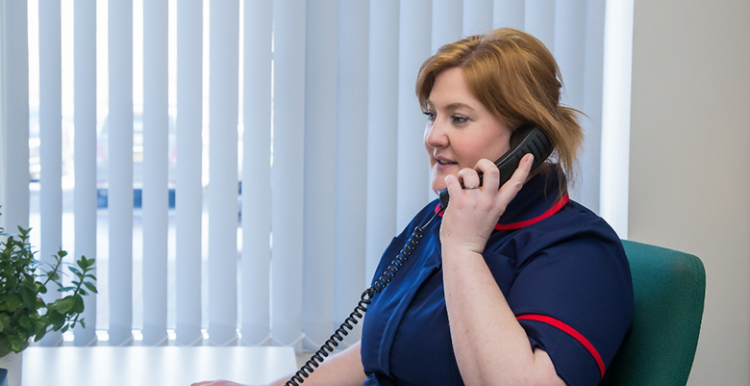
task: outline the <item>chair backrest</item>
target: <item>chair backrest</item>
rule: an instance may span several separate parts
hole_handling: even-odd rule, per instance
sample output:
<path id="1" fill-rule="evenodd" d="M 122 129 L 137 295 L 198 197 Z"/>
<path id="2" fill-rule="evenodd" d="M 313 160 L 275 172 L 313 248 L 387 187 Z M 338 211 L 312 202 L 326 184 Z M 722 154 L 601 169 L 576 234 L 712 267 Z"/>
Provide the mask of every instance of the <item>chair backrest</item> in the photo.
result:
<path id="1" fill-rule="evenodd" d="M 682 252 L 629 241 L 623 241 L 632 274 L 635 304 L 633 329 L 628 341 L 623 349 L 613 361 L 602 384 L 607 386 L 634 385 L 684 386 L 687 382 L 695 353 L 703 314 L 705 293 L 705 272 L 703 264 L 698 257 Z"/>

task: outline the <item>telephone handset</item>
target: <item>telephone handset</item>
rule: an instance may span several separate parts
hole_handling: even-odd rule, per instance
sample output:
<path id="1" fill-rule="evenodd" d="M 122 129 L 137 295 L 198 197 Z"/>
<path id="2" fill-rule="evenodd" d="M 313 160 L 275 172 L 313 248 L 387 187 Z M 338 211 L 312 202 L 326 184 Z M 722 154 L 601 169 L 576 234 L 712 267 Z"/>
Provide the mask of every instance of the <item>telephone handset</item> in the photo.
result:
<path id="1" fill-rule="evenodd" d="M 552 143 L 544 132 L 539 128 L 533 125 L 528 124 L 520 127 L 513 132 L 510 139 L 510 149 L 497 160 L 495 164 L 500 171 L 500 178 L 498 188 L 507 182 L 518 167 L 520 161 L 525 155 L 529 153 L 533 154 L 534 158 L 532 170 L 541 165 L 552 152 L 554 148 Z M 442 210 L 448 207 L 449 195 L 447 188 L 438 192 L 440 199 L 440 205 Z M 483 175 L 479 172 L 480 186 L 483 184 Z"/>
<path id="2" fill-rule="evenodd" d="M 335 349 L 344 338 L 363 317 L 374 296 L 384 290 L 415 250 L 423 237 L 428 226 L 437 216 L 439 212 L 433 212 L 432 216 L 421 225 L 416 227 L 408 240 L 380 277 L 376 279 L 370 287 L 364 291 L 358 304 L 341 325 L 294 375 L 283 385 L 288 386 L 297 386 L 303 383 L 327 357 L 333 353 Z M 517 168 L 522 157 L 528 153 L 532 153 L 534 157 L 533 169 L 540 165 L 552 152 L 554 146 L 542 130 L 532 125 L 525 125 L 515 130 L 510 139 L 511 149 L 495 162 L 500 171 L 500 186 L 506 182 Z M 448 192 L 445 188 L 439 192 L 442 210 L 446 208 L 448 203 Z M 480 174 L 480 186 L 482 182 L 482 175 Z"/>

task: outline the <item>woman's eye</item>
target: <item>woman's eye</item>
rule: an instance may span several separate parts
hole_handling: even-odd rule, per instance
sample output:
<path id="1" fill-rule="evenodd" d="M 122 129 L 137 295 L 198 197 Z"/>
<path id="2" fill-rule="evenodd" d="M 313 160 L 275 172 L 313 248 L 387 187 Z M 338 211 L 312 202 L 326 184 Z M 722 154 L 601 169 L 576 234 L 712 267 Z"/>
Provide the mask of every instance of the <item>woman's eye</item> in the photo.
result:
<path id="1" fill-rule="evenodd" d="M 429 111 L 423 111 L 423 114 L 427 117 L 428 121 L 433 122 L 434 122 L 435 118 L 435 114 Z"/>
<path id="2" fill-rule="evenodd" d="M 454 124 L 461 124 L 465 123 L 469 120 L 467 117 L 455 115 L 451 117 L 451 118 Z"/>

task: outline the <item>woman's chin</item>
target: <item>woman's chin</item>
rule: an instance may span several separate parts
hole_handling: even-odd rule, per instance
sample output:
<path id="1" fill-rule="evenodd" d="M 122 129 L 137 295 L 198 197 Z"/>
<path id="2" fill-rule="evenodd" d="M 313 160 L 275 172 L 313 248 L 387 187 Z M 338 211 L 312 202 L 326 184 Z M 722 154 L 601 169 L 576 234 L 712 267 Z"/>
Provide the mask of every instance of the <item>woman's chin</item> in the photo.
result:
<path id="1" fill-rule="evenodd" d="M 441 190 L 445 189 L 447 187 L 446 186 L 445 182 L 441 179 L 439 180 L 433 180 L 431 185 L 432 189 L 436 194 Z"/>
<path id="2" fill-rule="evenodd" d="M 447 188 L 446 184 L 445 179 L 448 175 L 452 175 L 456 176 L 460 169 L 457 164 L 447 165 L 436 164 L 432 166 L 431 175 L 431 187 L 435 193 Z"/>

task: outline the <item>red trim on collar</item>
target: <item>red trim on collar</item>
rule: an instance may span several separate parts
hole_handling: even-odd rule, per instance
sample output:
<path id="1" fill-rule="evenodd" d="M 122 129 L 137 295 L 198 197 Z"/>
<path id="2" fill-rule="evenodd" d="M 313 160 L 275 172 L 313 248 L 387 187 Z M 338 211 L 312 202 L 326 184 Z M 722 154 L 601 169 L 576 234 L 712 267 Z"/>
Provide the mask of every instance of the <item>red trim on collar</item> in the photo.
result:
<path id="1" fill-rule="evenodd" d="M 496 224 L 494 228 L 496 230 L 513 230 L 522 228 L 534 224 L 552 216 L 565 206 L 569 201 L 569 195 L 566 193 L 565 195 L 546 211 L 540 215 L 531 219 L 509 224 Z M 440 203 L 434 209 L 438 216 L 442 217 L 445 211 L 440 211 Z"/>
<path id="2" fill-rule="evenodd" d="M 550 217 L 556 213 L 566 205 L 569 201 L 569 197 L 567 193 L 550 208 L 541 215 L 531 219 L 519 222 L 507 224 L 496 224 L 494 230 L 510 230 L 519 229 L 536 223 Z"/>
<path id="3" fill-rule="evenodd" d="M 600 379 L 603 378 L 605 371 L 605 365 L 599 353 L 590 341 L 572 327 L 557 319 L 545 315 L 533 314 L 525 314 L 517 317 L 517 320 L 530 320 L 548 324 L 561 330 L 575 339 L 584 346 L 596 362 L 600 372 Z"/>

